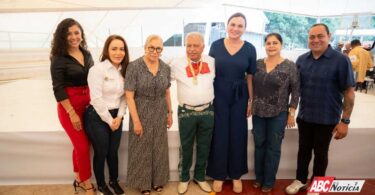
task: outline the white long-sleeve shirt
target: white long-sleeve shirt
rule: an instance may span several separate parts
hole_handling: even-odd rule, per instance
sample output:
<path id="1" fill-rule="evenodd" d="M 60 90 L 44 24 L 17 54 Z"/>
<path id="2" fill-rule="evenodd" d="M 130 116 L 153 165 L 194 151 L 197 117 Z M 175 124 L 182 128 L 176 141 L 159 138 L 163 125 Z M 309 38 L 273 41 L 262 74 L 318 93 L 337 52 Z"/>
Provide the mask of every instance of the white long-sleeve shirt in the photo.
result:
<path id="1" fill-rule="evenodd" d="M 125 114 L 126 104 L 124 93 L 124 79 L 121 74 L 121 65 L 118 69 L 108 60 L 104 61 L 94 65 L 90 70 L 88 76 L 88 84 L 90 91 L 90 95 L 91 101 L 90 103 L 103 121 L 110 125 L 112 124 L 113 118 L 108 110 L 119 109 L 117 116 L 122 116 Z"/>
<path id="2" fill-rule="evenodd" d="M 186 71 L 187 63 L 187 56 L 183 57 L 175 58 L 169 63 L 171 67 L 171 76 L 172 80 L 176 80 L 177 84 L 177 90 L 178 102 L 181 104 L 186 104 L 191 106 L 195 106 L 205 104 L 211 102 L 214 98 L 214 91 L 213 84 L 215 76 L 215 70 L 214 59 L 211 57 L 206 55 L 202 55 L 202 61 L 208 64 L 210 71 L 209 73 L 201 74 L 197 74 L 197 85 L 193 84 L 193 78 L 188 76 Z"/>

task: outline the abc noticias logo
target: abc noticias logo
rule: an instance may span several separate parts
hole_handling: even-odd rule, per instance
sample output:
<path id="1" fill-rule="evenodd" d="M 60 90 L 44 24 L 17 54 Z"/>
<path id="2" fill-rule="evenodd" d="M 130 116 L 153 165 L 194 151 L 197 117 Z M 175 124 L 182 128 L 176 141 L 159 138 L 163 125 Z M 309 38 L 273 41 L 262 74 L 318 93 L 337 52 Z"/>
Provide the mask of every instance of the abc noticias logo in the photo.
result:
<path id="1" fill-rule="evenodd" d="M 366 180 L 335 180 L 334 177 L 328 176 L 326 177 L 315 177 L 308 190 L 309 193 L 314 193 L 335 192 L 360 192 L 362 188 L 365 181 Z"/>

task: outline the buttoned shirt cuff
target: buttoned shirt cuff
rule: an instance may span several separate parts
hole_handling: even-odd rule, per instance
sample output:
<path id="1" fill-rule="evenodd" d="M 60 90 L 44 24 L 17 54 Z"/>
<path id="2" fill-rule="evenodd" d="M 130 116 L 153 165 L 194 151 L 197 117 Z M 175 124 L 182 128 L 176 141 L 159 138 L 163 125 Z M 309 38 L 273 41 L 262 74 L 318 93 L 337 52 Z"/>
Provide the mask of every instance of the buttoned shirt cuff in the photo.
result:
<path id="1" fill-rule="evenodd" d="M 104 120 L 110 126 L 112 125 L 113 119 L 110 114 L 109 114 L 109 117 L 108 116 L 106 116 L 106 119 Z M 108 112 L 109 113 L 109 112 Z"/>
<path id="2" fill-rule="evenodd" d="M 123 97 L 122 95 L 121 100 L 118 113 L 117 115 L 118 117 L 122 117 L 126 114 L 126 110 L 127 104 L 124 98 L 124 95 Z"/>

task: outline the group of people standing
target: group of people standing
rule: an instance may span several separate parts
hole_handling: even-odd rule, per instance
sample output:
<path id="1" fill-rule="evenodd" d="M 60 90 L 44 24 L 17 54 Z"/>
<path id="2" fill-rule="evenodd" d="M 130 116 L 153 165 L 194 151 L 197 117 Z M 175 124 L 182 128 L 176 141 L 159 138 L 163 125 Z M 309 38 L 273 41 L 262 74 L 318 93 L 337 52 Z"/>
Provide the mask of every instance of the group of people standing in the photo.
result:
<path id="1" fill-rule="evenodd" d="M 118 182 L 118 152 L 122 131 L 122 120 L 127 106 L 130 114 L 129 126 L 128 167 L 126 181 L 128 187 L 139 189 L 143 195 L 151 194 L 151 190 L 162 193 L 164 185 L 169 181 L 169 166 L 167 130 L 173 124 L 170 88 L 171 81 L 176 81 L 178 105 L 177 114 L 181 147 L 180 152 L 178 193 L 183 195 L 188 189 L 193 156 L 194 141 L 196 144 L 196 159 L 193 180 L 204 192 L 221 192 L 224 181 L 230 179 L 233 183 L 233 192 L 241 193 L 243 188 L 241 177 L 248 172 L 248 163 L 247 151 L 248 131 L 247 118 L 252 116 L 255 149 L 254 158 L 256 179 L 252 186 L 266 192 L 271 191 L 274 187 L 281 154 L 281 146 L 285 129 L 295 126 L 296 109 L 299 103 L 299 112 L 297 118 L 299 134 L 299 145 L 296 180 L 285 189 L 288 194 L 294 194 L 307 187 L 308 168 L 313 150 L 315 154 L 313 176 L 324 176 L 328 161 L 328 148 L 334 131 L 336 140 L 346 137 L 351 112 L 354 104 L 354 81 L 351 64 L 348 58 L 331 48 L 329 44 L 330 34 L 327 26 L 321 23 L 313 25 L 309 31 L 309 46 L 311 50 L 299 57 L 296 63 L 282 57 L 281 52 L 283 41 L 281 36 L 276 33 L 267 34 L 264 41 L 267 57 L 257 60 L 255 47 L 250 43 L 241 39 L 247 27 L 246 17 L 241 13 L 236 13 L 229 18 L 227 24 L 227 37 L 213 42 L 208 55 L 202 54 L 204 49 L 204 38 L 199 32 L 193 32 L 186 35 L 186 55 L 172 60 L 167 64 L 160 59 L 164 44 L 160 36 L 151 34 L 144 45 L 144 55 L 129 63 L 129 54 L 126 42 L 121 36 L 112 35 L 106 40 L 99 63 L 95 65 L 86 45 L 84 31 L 79 23 L 69 18 L 62 21 L 57 27 L 52 44 L 51 57 L 51 72 L 54 92 L 58 105 L 58 116 L 73 145 L 73 163 L 75 178 L 73 185 L 75 190 L 82 189 L 88 194 L 95 194 L 95 189 L 91 182 L 90 142 L 94 149 L 93 168 L 99 192 L 103 194 L 125 194 Z M 108 165 L 111 191 L 106 185 L 104 173 L 105 161 Z M 206 181 L 206 175 L 214 179 L 212 187 Z"/>
<path id="2" fill-rule="evenodd" d="M 126 108 L 126 102 L 124 98 L 124 80 L 129 62 L 128 49 L 125 41 L 121 36 L 113 35 L 106 40 L 99 63 L 95 65 L 91 55 L 87 48 L 84 31 L 81 25 L 73 19 L 69 18 L 59 23 L 53 37 L 51 53 L 51 72 L 54 94 L 58 104 L 58 116 L 61 124 L 68 135 L 73 145 L 73 168 L 75 175 L 73 186 L 76 192 L 80 189 L 91 195 L 96 193 L 96 189 L 90 181 L 91 175 L 90 142 L 94 150 L 93 167 L 99 192 L 103 194 L 113 194 L 106 185 L 104 173 L 105 162 L 107 161 L 110 178 L 109 185 L 116 194 L 125 194 L 118 182 L 118 150 L 120 143 L 122 132 L 122 123 Z"/>

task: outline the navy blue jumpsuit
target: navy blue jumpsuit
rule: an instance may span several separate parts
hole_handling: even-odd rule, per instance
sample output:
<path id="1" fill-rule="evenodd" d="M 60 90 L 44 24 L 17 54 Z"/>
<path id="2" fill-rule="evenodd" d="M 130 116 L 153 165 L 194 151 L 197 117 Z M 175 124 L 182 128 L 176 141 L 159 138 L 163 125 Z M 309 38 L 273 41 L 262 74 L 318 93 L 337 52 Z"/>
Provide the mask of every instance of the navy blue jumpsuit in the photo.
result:
<path id="1" fill-rule="evenodd" d="M 214 91 L 215 95 L 214 102 L 214 119 L 215 123 L 207 170 L 207 175 L 216 180 L 224 180 L 228 177 L 232 179 L 238 179 L 244 174 L 248 172 L 247 161 L 247 150 L 248 130 L 247 119 L 248 89 L 245 75 L 250 74 L 254 75 L 256 70 L 256 51 L 254 46 L 250 43 L 246 41 L 240 50 L 233 55 L 230 55 L 224 45 L 224 39 L 219 39 L 212 44 L 210 50 L 209 55 L 215 58 L 215 63 L 216 75 L 214 83 Z"/>

